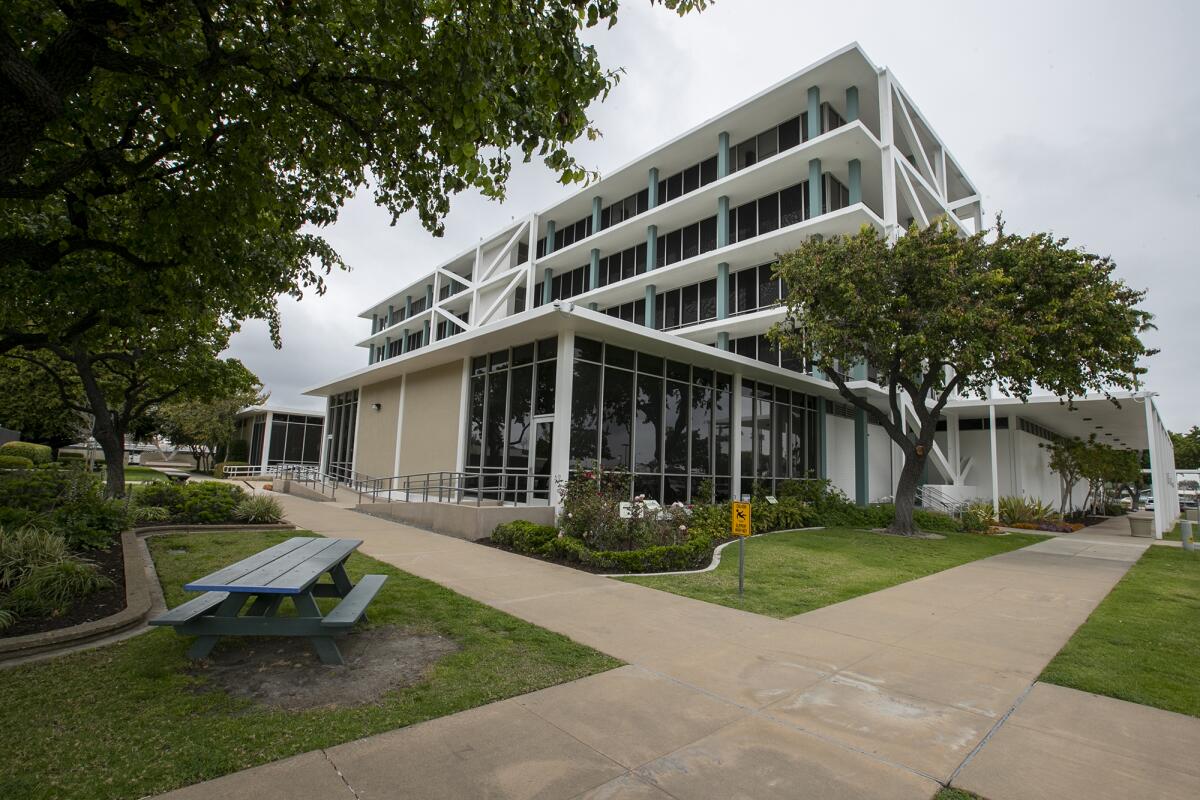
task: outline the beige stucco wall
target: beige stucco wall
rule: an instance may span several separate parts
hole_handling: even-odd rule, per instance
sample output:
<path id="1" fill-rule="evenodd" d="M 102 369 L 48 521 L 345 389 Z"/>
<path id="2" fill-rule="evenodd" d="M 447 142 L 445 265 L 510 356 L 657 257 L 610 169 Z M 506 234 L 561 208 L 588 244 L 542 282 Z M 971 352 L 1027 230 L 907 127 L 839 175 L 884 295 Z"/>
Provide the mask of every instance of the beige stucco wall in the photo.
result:
<path id="1" fill-rule="evenodd" d="M 456 361 L 407 376 L 401 445 L 399 475 L 446 470 L 453 471 L 457 466 L 462 384 L 462 361 Z"/>
<path id="2" fill-rule="evenodd" d="M 372 477 L 389 477 L 395 474 L 395 447 L 397 432 L 397 423 L 403 377 L 393 379 L 362 387 L 360 394 L 358 417 L 359 432 L 357 436 L 356 471 Z M 373 403 L 379 403 L 381 407 L 378 412 L 372 408 Z"/>

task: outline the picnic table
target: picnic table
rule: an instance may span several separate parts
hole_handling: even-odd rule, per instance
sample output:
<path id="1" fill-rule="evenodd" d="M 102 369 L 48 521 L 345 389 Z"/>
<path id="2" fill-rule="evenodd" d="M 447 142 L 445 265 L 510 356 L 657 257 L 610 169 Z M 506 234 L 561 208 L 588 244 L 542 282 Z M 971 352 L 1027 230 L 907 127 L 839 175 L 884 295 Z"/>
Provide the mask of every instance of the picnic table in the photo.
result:
<path id="1" fill-rule="evenodd" d="M 192 659 L 206 658 L 221 636 L 291 636 L 308 638 L 323 664 L 345 664 L 333 637 L 344 635 L 366 614 L 366 608 L 387 578 L 382 575 L 367 575 L 354 585 L 345 571 L 345 562 L 360 544 L 362 540 L 310 537 L 295 537 L 185 585 L 185 590 L 206 592 L 149 622 L 153 625 L 174 627 L 179 634 L 198 636 L 187 655 Z M 342 599 L 330 613 L 323 616 L 317 603 L 317 597 L 337 597 Z M 292 598 L 297 615 L 293 617 L 275 616 L 284 598 Z M 319 582 L 323 574 L 329 574 L 332 583 Z M 241 610 L 253 599 L 244 615 Z"/>

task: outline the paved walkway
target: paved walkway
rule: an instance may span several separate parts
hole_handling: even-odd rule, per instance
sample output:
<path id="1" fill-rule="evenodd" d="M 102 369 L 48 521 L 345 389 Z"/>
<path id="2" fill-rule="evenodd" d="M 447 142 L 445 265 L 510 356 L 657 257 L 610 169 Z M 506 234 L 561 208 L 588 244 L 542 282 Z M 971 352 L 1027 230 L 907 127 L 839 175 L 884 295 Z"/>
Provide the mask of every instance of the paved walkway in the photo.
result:
<path id="1" fill-rule="evenodd" d="M 361 537 L 363 552 L 627 661 L 629 666 L 542 691 L 217 779 L 170 795 L 175 800 L 190 798 L 559 798 L 929 798 L 947 782 L 984 791 L 992 799 L 1047 796 L 1132 797 L 1200 797 L 1200 774 L 1173 765 L 1173 754 L 1200 749 L 1200 722 L 1175 715 L 1157 729 L 1173 735 L 1177 750 L 1160 749 L 1161 736 L 1141 735 L 1146 708 L 1104 699 L 1054 703 L 1055 687 L 1031 686 L 1043 667 L 1148 545 L 1148 541 L 1094 534 L 1061 537 L 786 620 L 775 620 L 549 564 L 351 512 L 337 504 L 286 498 L 284 502 L 291 521 L 327 535 Z M 1125 770 L 1120 781 L 1107 781 L 1105 755 L 1115 749 L 1143 770 Z M 1024 769 L 1029 759 L 1045 767 L 1050 753 L 1057 760 L 1079 755 L 1070 771 Z M 1054 722 L 1057 707 L 1079 708 Z M 1104 730 L 1128 731 L 1099 742 Z"/>

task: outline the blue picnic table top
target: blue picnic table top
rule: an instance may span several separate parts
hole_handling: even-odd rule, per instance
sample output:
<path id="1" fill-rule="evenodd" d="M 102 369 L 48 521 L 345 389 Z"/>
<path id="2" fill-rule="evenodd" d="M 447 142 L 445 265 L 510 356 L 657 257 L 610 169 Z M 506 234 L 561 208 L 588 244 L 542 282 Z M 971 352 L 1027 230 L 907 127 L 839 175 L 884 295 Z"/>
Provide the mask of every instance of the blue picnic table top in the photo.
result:
<path id="1" fill-rule="evenodd" d="M 261 595 L 266 594 L 294 595 L 307 591 L 321 576 L 343 561 L 361 545 L 362 540 L 315 537 L 293 537 L 270 548 L 187 584 L 183 588 L 192 591 L 211 591 Z"/>

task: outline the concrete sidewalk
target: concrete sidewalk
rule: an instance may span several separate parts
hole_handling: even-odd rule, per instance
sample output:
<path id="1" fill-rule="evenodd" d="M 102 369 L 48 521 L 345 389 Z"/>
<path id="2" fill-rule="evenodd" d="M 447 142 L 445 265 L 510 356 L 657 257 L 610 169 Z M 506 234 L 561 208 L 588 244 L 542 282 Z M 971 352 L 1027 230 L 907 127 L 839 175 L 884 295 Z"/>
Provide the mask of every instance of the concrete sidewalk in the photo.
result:
<path id="1" fill-rule="evenodd" d="M 713 797 L 926 798 L 956 777 L 983 784 L 991 753 L 1027 739 L 1003 723 L 1059 648 L 1149 544 L 1146 540 L 1079 533 L 973 563 L 784 621 L 768 618 L 596 576 L 362 515 L 337 505 L 284 497 L 289 520 L 326 535 L 362 538 L 364 553 L 625 660 L 629 667 L 219 779 L 171 794 L 172 798 L 464 797 Z M 1129 797 L 1128 783 L 1105 782 L 1103 769 L 1077 770 L 1064 796 Z M 998 759 L 1010 782 L 988 792 L 992 799 L 1043 795 L 1044 774 L 1012 768 Z M 1176 736 L 1194 751 L 1200 746 L 1200 721 L 1183 717 Z M 1170 796 L 1149 771 L 1133 794 Z M 1120 724 L 1130 714 L 1118 706 L 1095 707 L 1108 724 Z M 1155 740 L 1129 737 L 1127 755 L 1136 760 Z M 1178 784 L 1200 796 L 1200 777 L 1180 772 Z M 1038 734 L 1074 746 L 1062 728 Z"/>

